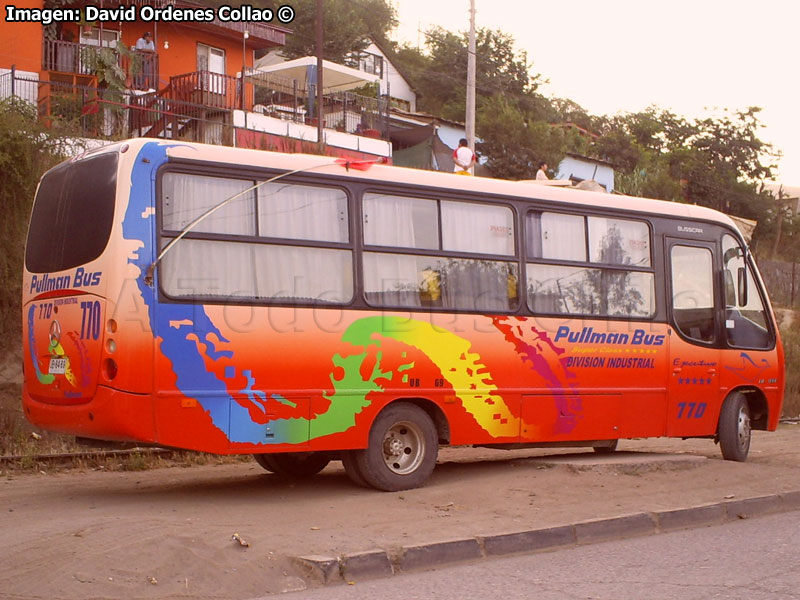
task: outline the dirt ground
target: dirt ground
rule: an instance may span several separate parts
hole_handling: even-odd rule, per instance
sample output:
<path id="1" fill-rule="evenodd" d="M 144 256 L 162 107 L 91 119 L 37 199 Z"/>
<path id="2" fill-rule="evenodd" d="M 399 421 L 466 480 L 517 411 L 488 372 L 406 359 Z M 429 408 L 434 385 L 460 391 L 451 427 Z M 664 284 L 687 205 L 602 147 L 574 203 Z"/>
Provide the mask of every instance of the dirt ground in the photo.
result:
<path id="1" fill-rule="evenodd" d="M 0 594 L 3 599 L 162 599 L 166 598 L 243 599 L 305 588 L 308 584 L 294 570 L 288 556 L 312 554 L 331 555 L 513 531 L 635 512 L 676 508 L 800 489 L 800 426 L 786 424 L 775 433 L 756 432 L 747 464 L 722 461 L 717 447 L 709 440 L 673 440 L 621 441 L 619 452 L 607 461 L 593 454 L 536 450 L 506 451 L 460 448 L 443 450 L 431 481 L 423 489 L 387 494 L 355 487 L 334 462 L 317 477 L 292 483 L 265 472 L 253 462 L 132 472 L 78 471 L 5 475 L 0 481 Z M 236 534 L 250 546 L 243 546 L 232 537 Z"/>

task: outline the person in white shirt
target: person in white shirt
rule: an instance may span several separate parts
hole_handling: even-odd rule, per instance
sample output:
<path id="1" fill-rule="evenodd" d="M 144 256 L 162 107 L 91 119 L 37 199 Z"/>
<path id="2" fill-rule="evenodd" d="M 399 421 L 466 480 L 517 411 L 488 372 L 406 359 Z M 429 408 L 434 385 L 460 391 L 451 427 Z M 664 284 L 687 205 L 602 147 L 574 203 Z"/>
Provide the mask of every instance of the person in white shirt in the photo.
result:
<path id="1" fill-rule="evenodd" d="M 460 139 L 458 148 L 453 152 L 454 168 L 454 173 L 462 175 L 472 175 L 472 168 L 476 161 L 476 156 L 472 150 L 468 146 L 466 138 Z"/>
<path id="2" fill-rule="evenodd" d="M 135 49 L 141 60 L 140 65 L 140 72 L 135 81 L 135 87 L 142 90 L 149 89 L 154 87 L 154 58 L 149 53 L 155 53 L 155 46 L 150 31 L 143 34 L 136 42 Z"/>
<path id="3" fill-rule="evenodd" d="M 135 47 L 136 50 L 145 50 L 155 52 L 155 46 L 150 32 L 145 32 L 137 41 Z"/>
<path id="4" fill-rule="evenodd" d="M 536 180 L 548 180 L 549 178 L 546 172 L 548 168 L 546 162 L 540 162 L 538 170 L 536 174 Z"/>

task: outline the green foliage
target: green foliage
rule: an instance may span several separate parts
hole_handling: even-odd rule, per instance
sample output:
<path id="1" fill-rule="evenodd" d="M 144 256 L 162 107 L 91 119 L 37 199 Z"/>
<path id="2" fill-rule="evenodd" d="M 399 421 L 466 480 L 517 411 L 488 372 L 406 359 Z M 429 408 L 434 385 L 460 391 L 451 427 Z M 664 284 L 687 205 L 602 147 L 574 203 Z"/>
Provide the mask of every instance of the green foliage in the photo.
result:
<path id="1" fill-rule="evenodd" d="M 643 112 L 618 115 L 597 123 L 600 136 L 593 143 L 590 152 L 612 163 L 617 171 L 616 188 L 623 193 L 696 204 L 759 222 L 753 240 L 754 247 L 762 246 L 776 234 L 774 203 L 761 188 L 764 180 L 770 179 L 777 155 L 768 144 L 758 138 L 760 108 L 755 107 L 734 111 L 724 110 L 717 114 L 696 119 L 687 119 L 651 106 Z M 790 233 L 794 224 L 788 222 Z"/>
<path id="2" fill-rule="evenodd" d="M 88 47 L 82 48 L 81 57 L 82 62 L 89 71 L 95 73 L 98 82 L 98 86 L 104 89 L 104 99 L 119 103 L 123 102 L 127 84 L 127 74 L 120 64 L 120 57 L 125 57 L 134 65 L 133 70 L 135 74 L 140 68 L 140 57 L 127 48 L 122 42 L 118 41 L 115 48 L 105 47 L 100 48 Z"/>
<path id="3" fill-rule="evenodd" d="M 671 177 L 668 166 L 658 161 L 647 161 L 646 164 L 639 165 L 632 172 L 616 172 L 615 177 L 615 191 L 628 195 L 677 201 L 682 200 L 683 192 L 680 183 Z"/>
<path id="4" fill-rule="evenodd" d="M 335 62 L 343 62 L 348 54 L 362 50 L 368 46 L 370 36 L 389 48 L 392 44 L 388 38 L 388 34 L 398 23 L 395 10 L 390 0 L 323 0 L 323 55 L 325 59 Z M 286 44 L 280 51 L 289 58 L 316 55 L 316 0 L 291 0 L 278 2 L 273 0 L 255 0 L 246 3 L 256 7 L 275 10 L 286 3 L 295 9 L 295 20 L 285 26 L 292 29 L 293 33 L 287 36 Z M 211 0 L 208 4 L 218 6 L 231 3 L 224 0 Z M 237 6 L 245 3 L 235 2 Z"/>
<path id="5" fill-rule="evenodd" d="M 401 47 L 392 57 L 412 79 L 411 83 L 418 94 L 418 105 L 420 109 L 449 119 L 463 120 L 466 89 L 468 33 L 457 34 L 436 26 L 426 33 L 427 54 L 408 46 Z M 501 31 L 482 28 L 476 31 L 476 86 L 478 101 L 500 95 L 522 96 L 533 93 L 541 82 L 539 75 L 531 76 L 526 54 L 516 49 L 514 39 Z"/>
<path id="6" fill-rule="evenodd" d="M 785 260 L 793 262 L 800 262 L 800 215 L 796 215 L 792 218 L 785 216 L 781 226 L 781 233 L 778 251 L 773 254 L 778 254 Z"/>
<path id="7" fill-rule="evenodd" d="M 478 144 L 478 151 L 487 157 L 488 161 L 487 165 L 495 176 L 510 179 L 534 179 L 540 160 L 554 166 L 559 163 L 567 149 L 568 137 L 564 129 L 551 127 L 547 123 L 528 119 L 528 115 L 522 112 L 516 103 L 503 97 L 496 97 L 484 102 L 479 112 L 477 120 L 480 124 L 480 134 L 483 141 Z"/>
<path id="8" fill-rule="evenodd" d="M 21 332 L 20 300 L 21 296 L 21 278 L 26 230 L 32 202 L 38 180 L 43 173 L 67 155 L 69 143 L 63 132 L 46 131 L 38 121 L 35 107 L 22 100 L 14 98 L 0 101 L 0 203 L 3 207 L 3 218 L 0 222 L 0 235 L 4 241 L 4 250 L 0 256 L 0 351 L 18 345 Z"/>
<path id="9" fill-rule="evenodd" d="M 571 100 L 562 98 L 554 98 L 546 99 L 542 97 L 537 97 L 537 117 L 542 120 L 552 123 L 562 123 L 575 125 L 587 132 L 597 132 L 605 121 L 605 118 L 591 115 L 585 109 L 575 102 Z"/>
<path id="10" fill-rule="evenodd" d="M 43 27 L 45 40 L 53 40 L 57 39 L 60 28 L 60 22 L 55 21 Z M 49 9 L 56 9 L 69 7 L 69 6 L 74 4 L 76 0 L 45 0 L 44 4 L 44 8 Z"/>
<path id="11" fill-rule="evenodd" d="M 526 54 L 516 49 L 514 38 L 500 31 L 482 28 L 476 31 L 476 131 L 481 141 L 476 149 L 487 158 L 489 168 L 496 177 L 516 179 L 534 177 L 540 160 L 556 166 L 567 150 L 577 151 L 583 148 L 583 142 L 578 135 L 563 129 L 550 127 L 549 121 L 561 121 L 559 112 L 537 90 L 542 81 L 540 75 L 532 73 Z M 392 58 L 411 79 L 410 83 L 417 93 L 417 105 L 419 110 L 459 122 L 465 119 L 468 33 L 457 34 L 436 26 L 426 33 L 426 53 L 406 45 L 397 48 Z"/>

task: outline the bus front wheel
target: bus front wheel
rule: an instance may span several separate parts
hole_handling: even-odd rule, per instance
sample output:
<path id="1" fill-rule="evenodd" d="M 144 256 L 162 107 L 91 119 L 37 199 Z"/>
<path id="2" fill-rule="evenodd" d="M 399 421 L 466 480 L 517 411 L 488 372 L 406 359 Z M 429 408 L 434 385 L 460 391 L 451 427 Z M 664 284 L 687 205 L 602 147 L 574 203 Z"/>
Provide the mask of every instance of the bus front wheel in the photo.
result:
<path id="1" fill-rule="evenodd" d="M 357 484 L 364 484 L 385 491 L 397 491 L 419 487 L 425 483 L 435 467 L 438 454 L 438 438 L 435 426 L 429 415 L 422 409 L 415 405 L 401 402 L 390 405 L 379 414 L 372 426 L 369 436 L 368 447 L 363 450 L 352 450 L 345 455 L 343 462 L 348 475 Z"/>
<path id="2" fill-rule="evenodd" d="M 305 477 L 312 476 L 318 473 L 326 467 L 330 461 L 329 457 L 323 452 L 301 452 L 297 453 L 269 454 L 253 454 L 254 458 L 259 465 L 266 470 L 285 477 Z"/>
<path id="3" fill-rule="evenodd" d="M 728 397 L 723 404 L 720 415 L 718 429 L 718 436 L 723 459 L 728 460 L 742 462 L 746 460 L 749 450 L 751 438 L 751 425 L 749 408 L 744 395 L 739 392 Z"/>

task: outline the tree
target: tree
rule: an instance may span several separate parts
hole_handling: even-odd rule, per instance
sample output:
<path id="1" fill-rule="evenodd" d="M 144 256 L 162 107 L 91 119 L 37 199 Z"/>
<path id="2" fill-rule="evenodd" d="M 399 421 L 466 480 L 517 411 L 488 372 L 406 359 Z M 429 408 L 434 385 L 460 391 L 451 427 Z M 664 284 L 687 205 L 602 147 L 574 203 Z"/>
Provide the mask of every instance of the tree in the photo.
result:
<path id="1" fill-rule="evenodd" d="M 422 110 L 454 120 L 463 120 L 466 91 L 468 33 L 457 34 L 436 26 L 426 32 L 426 54 L 406 46 L 393 56 L 412 79 L 411 83 L 418 94 L 418 105 Z M 476 31 L 476 86 L 479 101 L 499 95 L 518 97 L 534 92 L 541 82 L 540 75 L 531 75 L 526 55 L 516 49 L 513 37 L 500 31 L 482 28 Z"/>
<path id="2" fill-rule="evenodd" d="M 529 114 L 523 113 L 512 99 L 496 97 L 482 103 L 477 120 L 480 125 L 479 131 L 482 141 L 477 144 L 479 152 L 487 157 L 488 161 L 487 165 L 495 177 L 511 179 L 534 179 L 540 160 L 554 166 L 557 165 L 571 146 L 569 134 L 562 128 L 552 127 L 546 122 L 531 119 Z"/>
<path id="3" fill-rule="evenodd" d="M 383 45 L 392 46 L 387 35 L 398 23 L 395 9 L 389 0 L 325 0 L 323 4 L 323 55 L 326 60 L 341 62 L 351 53 L 363 50 L 369 45 L 370 35 Z M 295 19 L 289 24 L 282 24 L 273 20 L 273 24 L 284 26 L 292 30 L 286 39 L 286 45 L 279 50 L 289 58 L 316 55 L 316 0 L 294 0 L 290 3 L 295 11 Z M 285 2 L 273 0 L 254 0 L 246 3 L 236 2 L 235 5 L 246 4 L 260 8 L 268 8 L 274 11 Z M 216 7 L 232 3 L 224 0 L 208 0 L 208 4 Z"/>
<path id="4" fill-rule="evenodd" d="M 618 172 L 616 188 L 624 193 L 702 205 L 759 222 L 753 239 L 756 245 L 774 235 L 775 214 L 769 210 L 771 205 L 767 195 L 760 188 L 763 181 L 771 178 L 774 162 L 778 156 L 769 144 L 758 138 L 760 108 L 754 107 L 733 111 L 727 110 L 695 119 L 687 119 L 656 107 L 650 107 L 643 112 L 618 115 L 605 121 L 599 129 L 600 137 L 593 143 L 592 151 L 614 165 Z"/>
<path id="5" fill-rule="evenodd" d="M 492 175 L 505 178 L 533 178 L 539 161 L 544 160 L 557 165 L 571 136 L 563 130 L 551 128 L 547 122 L 548 117 L 557 118 L 558 114 L 536 90 L 543 81 L 538 73 L 532 76 L 526 54 L 517 50 L 513 37 L 500 31 L 483 28 L 476 31 L 476 81 L 477 99 L 476 132 L 481 141 L 476 148 L 487 158 Z M 438 26 L 426 32 L 426 52 L 407 46 L 400 46 L 392 57 L 411 78 L 411 83 L 417 93 L 417 106 L 423 111 L 456 121 L 464 121 L 465 114 L 468 33 L 452 33 Z"/>
<path id="6" fill-rule="evenodd" d="M 16 345 L 20 335 L 21 317 L 20 311 L 21 279 L 26 230 L 32 202 L 38 180 L 44 172 L 76 149 L 68 136 L 72 131 L 46 131 L 39 122 L 36 108 L 25 101 L 13 98 L 0 100 L 0 203 L 3 207 L 3 218 L 0 222 L 0 235 L 4 241 L 4 250 L 0 256 L 0 351 L 7 350 L 8 344 Z"/>

